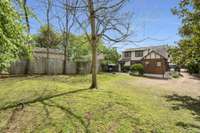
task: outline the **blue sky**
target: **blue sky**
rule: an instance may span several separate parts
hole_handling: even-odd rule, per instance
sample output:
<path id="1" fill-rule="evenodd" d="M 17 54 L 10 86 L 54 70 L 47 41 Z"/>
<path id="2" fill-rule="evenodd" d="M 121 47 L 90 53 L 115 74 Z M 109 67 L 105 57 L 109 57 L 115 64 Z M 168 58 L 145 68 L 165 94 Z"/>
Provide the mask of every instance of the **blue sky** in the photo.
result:
<path id="1" fill-rule="evenodd" d="M 178 29 L 180 26 L 180 21 L 177 16 L 174 16 L 171 12 L 171 8 L 177 6 L 179 0 L 133 0 L 135 1 L 129 4 L 129 8 L 133 8 L 134 13 L 133 24 L 133 30 L 135 34 L 133 36 L 134 40 L 141 40 L 148 37 L 153 38 L 153 40 L 149 39 L 140 43 L 138 43 L 138 45 L 143 46 L 154 45 L 167 44 L 171 45 L 175 44 L 175 42 L 179 40 Z"/>
<path id="2" fill-rule="evenodd" d="M 139 47 L 157 45 L 164 45 L 162 44 L 174 45 L 176 41 L 178 41 L 180 38 L 178 34 L 178 29 L 180 26 L 181 21 L 179 20 L 177 16 L 174 16 L 171 12 L 171 8 L 176 7 L 179 1 L 180 0 L 131 0 L 128 4 L 125 9 L 131 10 L 135 13 L 134 14 L 131 21 L 132 25 L 131 29 L 134 33 L 131 35 L 130 39 L 137 42 L 137 43 L 129 43 L 126 45 L 122 45 L 118 46 L 118 50 L 121 51 L 126 48 L 135 47 Z M 38 16 L 42 21 L 44 20 L 45 16 L 44 11 L 42 7 L 42 5 L 37 5 L 36 0 L 29 0 L 29 4 L 31 5 Z M 36 34 L 41 24 L 36 21 L 32 20 L 31 23 L 31 32 Z M 52 23 L 56 25 L 57 21 L 53 18 L 51 19 Z M 136 41 L 144 39 L 146 38 L 150 38 L 152 39 L 147 39 L 139 43 Z M 54 12 L 54 14 L 58 13 L 59 12 Z"/>

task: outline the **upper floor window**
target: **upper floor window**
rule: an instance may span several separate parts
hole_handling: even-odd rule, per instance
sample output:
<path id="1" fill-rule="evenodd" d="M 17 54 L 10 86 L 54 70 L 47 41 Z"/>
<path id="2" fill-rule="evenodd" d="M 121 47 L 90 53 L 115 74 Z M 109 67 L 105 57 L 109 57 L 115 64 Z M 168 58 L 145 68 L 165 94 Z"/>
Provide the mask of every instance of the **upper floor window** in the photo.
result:
<path id="1" fill-rule="evenodd" d="M 141 50 L 139 51 L 135 51 L 135 57 L 143 57 L 143 51 Z"/>
<path id="2" fill-rule="evenodd" d="M 128 52 L 124 52 L 124 57 L 131 57 L 131 52 L 129 50 Z"/>

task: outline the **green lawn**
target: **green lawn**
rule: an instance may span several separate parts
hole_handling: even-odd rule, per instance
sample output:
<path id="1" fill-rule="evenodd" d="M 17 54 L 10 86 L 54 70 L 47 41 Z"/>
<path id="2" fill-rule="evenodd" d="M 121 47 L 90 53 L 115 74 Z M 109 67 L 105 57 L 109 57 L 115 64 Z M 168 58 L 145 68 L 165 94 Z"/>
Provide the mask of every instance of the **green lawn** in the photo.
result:
<path id="1" fill-rule="evenodd" d="M 200 122 L 198 118 L 199 116 L 192 114 L 193 109 L 187 108 L 175 109 L 183 102 L 173 97 L 172 93 L 160 88 L 152 88 L 152 86 L 146 86 L 134 84 L 138 77 L 136 77 L 120 74 L 101 74 L 98 76 L 99 82 L 99 90 L 89 90 L 88 88 L 90 84 L 90 75 L 80 76 L 31 76 L 27 77 L 11 78 L 0 80 L 0 128 L 1 132 L 20 133 L 103 133 L 200 133 Z"/>

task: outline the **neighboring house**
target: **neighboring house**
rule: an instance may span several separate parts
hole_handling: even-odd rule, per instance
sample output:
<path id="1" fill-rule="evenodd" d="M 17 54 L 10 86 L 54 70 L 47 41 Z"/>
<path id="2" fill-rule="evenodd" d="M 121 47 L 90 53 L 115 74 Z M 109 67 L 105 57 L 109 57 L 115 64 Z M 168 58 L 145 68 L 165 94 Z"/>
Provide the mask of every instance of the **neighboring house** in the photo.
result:
<path id="1" fill-rule="evenodd" d="M 140 63 L 144 65 L 144 69 L 145 73 L 158 74 L 163 74 L 167 71 L 169 70 L 169 66 L 170 60 L 168 52 L 168 46 L 166 45 L 163 45 L 159 46 L 146 47 L 138 48 L 134 48 L 126 49 L 126 50 L 122 52 L 122 56 L 120 60 L 119 59 L 120 68 L 123 69 L 123 66 L 130 66 L 133 64 Z"/>

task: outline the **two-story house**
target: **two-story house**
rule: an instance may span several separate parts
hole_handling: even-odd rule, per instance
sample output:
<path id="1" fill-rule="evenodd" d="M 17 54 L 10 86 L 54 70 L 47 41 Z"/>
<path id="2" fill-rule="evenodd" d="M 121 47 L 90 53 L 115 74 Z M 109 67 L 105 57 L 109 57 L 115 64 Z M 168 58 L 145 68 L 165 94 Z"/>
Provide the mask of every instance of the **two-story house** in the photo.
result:
<path id="1" fill-rule="evenodd" d="M 123 66 L 131 66 L 132 64 L 139 63 L 143 64 L 145 73 L 160 74 L 164 74 L 167 70 L 168 72 L 169 67 L 169 63 L 170 61 L 168 51 L 168 46 L 166 45 L 162 45 L 160 46 L 145 47 L 139 48 L 134 48 L 126 49 L 126 50 L 122 52 L 122 56 L 120 60 L 119 59 L 120 68 L 124 69 L 123 68 Z"/>

